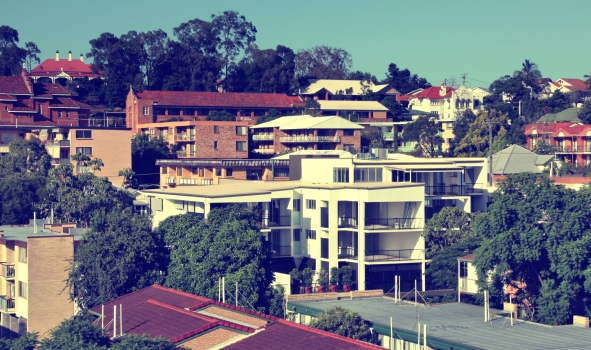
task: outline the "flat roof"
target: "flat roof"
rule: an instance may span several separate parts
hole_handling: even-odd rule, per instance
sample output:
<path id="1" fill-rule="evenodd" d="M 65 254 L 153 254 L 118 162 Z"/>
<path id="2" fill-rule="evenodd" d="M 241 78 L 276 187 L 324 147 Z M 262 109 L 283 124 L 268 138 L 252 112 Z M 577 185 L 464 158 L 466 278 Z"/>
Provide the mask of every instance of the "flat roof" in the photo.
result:
<path id="1" fill-rule="evenodd" d="M 413 170 L 416 171 L 460 171 L 464 169 L 464 167 L 460 166 L 445 164 L 401 164 L 399 165 L 385 166 L 385 168 L 390 169 L 405 171 Z"/>
<path id="2" fill-rule="evenodd" d="M 392 298 L 380 297 L 376 298 L 318 301 L 300 301 L 288 303 L 288 310 L 308 314 L 313 314 L 331 307 L 338 306 L 357 312 L 365 319 L 373 323 L 374 328 L 380 333 L 390 334 L 390 318 L 392 317 L 394 331 L 411 341 L 413 333 L 415 344 L 417 337 L 417 314 L 420 319 L 421 327 L 426 324 L 428 345 L 438 348 L 469 349 L 482 349 L 503 350 L 512 344 L 522 350 L 557 349 L 591 349 L 591 329 L 569 325 L 553 327 L 515 319 L 515 325 L 511 327 L 508 312 L 491 308 L 491 322 L 484 322 L 484 307 L 460 303 L 447 303 L 415 306 L 410 302 L 395 303 Z"/>
<path id="3" fill-rule="evenodd" d="M 384 182 L 366 183 L 327 183 L 300 181 L 266 181 L 244 180 L 226 180 L 218 185 L 204 186 L 195 185 L 193 186 L 179 186 L 172 188 L 148 190 L 141 192 L 146 195 L 154 194 L 179 195 L 214 198 L 236 196 L 263 194 L 268 194 L 273 191 L 290 190 L 298 188 L 333 189 L 363 189 L 368 190 L 422 186 L 425 184 L 421 183 Z"/>
<path id="4" fill-rule="evenodd" d="M 34 226 L 30 225 L 0 225 L 0 231 L 3 231 L 4 236 L 3 239 L 8 240 L 13 240 L 27 242 L 28 238 L 59 236 L 73 236 L 75 241 L 78 241 L 82 239 L 87 229 L 70 228 L 70 233 L 58 233 L 52 232 L 48 229 L 44 229 L 43 220 L 38 220 L 38 224 L 37 233 L 34 232 Z"/>

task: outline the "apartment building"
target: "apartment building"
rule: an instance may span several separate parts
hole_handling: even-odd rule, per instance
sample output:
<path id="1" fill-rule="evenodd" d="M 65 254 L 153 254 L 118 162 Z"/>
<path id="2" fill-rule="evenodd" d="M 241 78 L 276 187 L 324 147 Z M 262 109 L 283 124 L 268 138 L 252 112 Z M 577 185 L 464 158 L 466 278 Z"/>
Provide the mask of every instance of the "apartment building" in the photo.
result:
<path id="1" fill-rule="evenodd" d="M 90 118 L 90 106 L 77 100 L 75 93 L 58 84 L 46 83 L 34 83 L 28 72 L 23 68 L 21 76 L 0 76 L 0 125 L 44 125 L 67 126 L 87 126 Z"/>
<path id="2" fill-rule="evenodd" d="M 251 125 L 255 122 L 257 117 L 265 115 L 271 109 L 275 109 L 284 115 L 291 114 L 295 106 L 303 104 L 299 97 L 282 94 L 260 93 L 231 93 L 209 92 L 175 91 L 150 91 L 136 92 L 130 89 L 126 102 L 126 119 L 127 127 L 132 129 L 133 134 L 137 132 L 141 124 L 160 122 L 170 120 L 171 118 L 190 121 L 203 120 L 213 111 L 225 111 L 235 115 L 238 121 L 248 121 Z"/>
<path id="3" fill-rule="evenodd" d="M 262 208 L 261 231 L 272 248 L 274 257 L 293 259 L 293 265 L 298 266 L 305 259 L 307 265 L 316 270 L 349 265 L 354 271 L 358 290 L 392 288 L 395 274 L 402 276 L 402 290 L 412 290 L 415 280 L 425 289 L 424 272 L 425 267 L 424 240 L 421 235 L 425 221 L 445 206 L 456 206 L 467 211 L 486 211 L 486 158 L 425 159 L 399 155 L 374 159 L 361 159 L 354 156 L 320 151 L 315 154 L 291 155 L 289 161 L 289 180 L 277 181 L 219 180 L 218 186 L 183 186 L 143 191 L 149 199 L 150 212 L 156 225 L 169 216 L 190 212 L 206 216 L 212 208 L 238 203 L 250 207 Z M 276 277 L 284 281 L 286 276 L 276 272 Z"/>
<path id="4" fill-rule="evenodd" d="M 331 116 L 315 117 L 306 115 L 283 117 L 250 127 L 253 132 L 252 139 L 257 146 L 251 151 L 262 154 L 275 154 L 288 151 L 307 150 L 343 150 L 350 147 L 360 151 L 361 143 L 361 131 L 364 127 L 338 116 Z"/>
<path id="5" fill-rule="evenodd" d="M 377 131 L 381 132 L 386 147 L 395 149 L 399 152 L 406 153 L 414 152 L 415 148 L 416 142 L 406 141 L 402 138 L 403 127 L 410 122 L 406 121 L 394 122 L 383 121 L 377 122 L 379 121 L 362 121 L 357 123 L 364 127 L 366 131 Z"/>
<path id="6" fill-rule="evenodd" d="M 71 317 L 75 314 L 75 305 L 70 299 L 64 282 L 68 277 L 68 269 L 74 253 L 74 248 L 78 241 L 82 238 L 84 230 L 75 228 L 76 224 L 49 224 L 41 220 L 31 220 L 31 224 L 26 226 L 0 226 L 0 321 L 3 337 L 12 337 L 25 332 L 37 332 L 42 337 L 64 320 Z"/>
<path id="7" fill-rule="evenodd" d="M 591 125 L 587 125 L 576 122 L 556 122 L 554 123 L 539 123 L 527 125 L 524 130 L 527 140 L 526 146 L 528 150 L 534 150 L 538 145 L 547 144 L 551 146 L 554 150 L 557 160 L 574 165 L 587 165 L 591 164 Z"/>
<path id="8" fill-rule="evenodd" d="M 373 118 L 387 120 L 389 110 L 379 102 L 375 101 L 359 101 L 337 100 L 319 100 L 320 110 L 321 114 L 329 116 L 334 115 L 340 116 L 345 119 L 350 119 L 350 116 L 354 113 L 360 118 L 364 119 L 367 118 Z"/>
<path id="9" fill-rule="evenodd" d="M 248 129 L 249 125 L 249 121 L 177 121 L 173 122 L 155 123 L 140 124 L 137 129 L 140 134 L 148 135 L 152 137 L 160 137 L 167 142 L 171 150 L 176 153 L 177 158 L 202 158 L 209 159 L 232 158 L 239 159 L 248 158 L 249 152 L 249 133 Z"/>
<path id="10" fill-rule="evenodd" d="M 96 176 L 107 177 L 113 184 L 121 185 L 124 179 L 118 175 L 120 169 L 131 168 L 131 142 L 129 136 L 130 130 L 118 128 L 101 128 L 54 126 L 19 126 L 18 128 L 5 126 L 0 126 L 0 154 L 9 153 L 9 144 L 20 139 L 36 137 L 41 140 L 52 159 L 52 165 L 57 165 L 66 163 L 74 165 L 74 174 L 92 171 L 89 167 L 78 164 L 69 157 L 78 153 L 84 154 L 91 158 L 100 158 L 105 164 L 100 171 L 95 172 Z"/>

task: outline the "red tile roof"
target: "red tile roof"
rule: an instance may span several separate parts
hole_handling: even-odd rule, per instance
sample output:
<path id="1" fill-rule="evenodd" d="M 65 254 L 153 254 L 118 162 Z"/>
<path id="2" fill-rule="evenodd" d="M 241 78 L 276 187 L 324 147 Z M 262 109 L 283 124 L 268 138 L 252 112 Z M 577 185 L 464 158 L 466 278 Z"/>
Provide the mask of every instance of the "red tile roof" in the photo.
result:
<path id="1" fill-rule="evenodd" d="M 9 111 L 29 112 L 35 112 L 37 111 L 33 108 L 28 106 L 18 106 L 16 107 L 12 106 L 14 107 L 9 107 Z"/>
<path id="2" fill-rule="evenodd" d="M 29 125 L 48 126 L 52 126 L 59 125 L 54 122 L 46 120 L 47 121 L 39 121 L 29 122 L 31 121 L 18 120 L 18 124 L 16 121 L 10 120 L 0 120 L 0 126 L 5 125 L 17 125 L 22 126 Z"/>
<path id="3" fill-rule="evenodd" d="M 138 98 L 154 101 L 159 105 L 174 106 L 207 107 L 234 108 L 292 108 L 292 105 L 301 103 L 300 97 L 294 96 L 290 96 L 283 94 L 261 93 L 230 93 L 208 92 L 170 91 L 146 91 L 137 93 Z"/>
<path id="4" fill-rule="evenodd" d="M 50 104 L 49 107 L 52 108 L 72 108 L 89 109 L 92 107 L 91 106 L 81 102 L 73 100 L 74 99 L 62 97 L 57 97 L 59 98 L 55 98 Z"/>
<path id="5" fill-rule="evenodd" d="M 263 330 L 259 331 L 254 334 L 228 346 L 221 349 L 234 350 L 298 350 L 303 349 L 312 350 L 317 349 L 321 350 L 334 349 L 344 350 L 363 349 L 384 349 L 381 347 L 338 335 L 295 323 L 283 320 L 279 320 L 265 326 Z"/>
<path id="6" fill-rule="evenodd" d="M 16 98 L 13 96 L 4 94 L 0 94 L 0 100 L 9 101 L 16 101 Z"/>
<path id="7" fill-rule="evenodd" d="M 61 95 L 74 96 L 77 94 L 72 91 L 59 84 L 43 83 L 34 84 L 34 89 L 35 97 L 51 97 L 54 95 Z"/>
<path id="8" fill-rule="evenodd" d="M 87 77 L 91 78 L 96 77 L 100 77 L 100 75 L 92 72 L 91 65 L 83 62 L 78 59 L 74 59 L 71 61 L 64 59 L 57 61 L 54 59 L 48 59 L 32 69 L 30 75 L 37 77 L 52 77 L 61 73 L 62 71 L 73 77 Z"/>
<path id="9" fill-rule="evenodd" d="M 587 131 L 591 130 L 591 125 L 582 124 L 574 122 L 559 122 L 557 123 L 547 123 L 549 124 L 542 123 L 530 124 L 526 126 L 524 131 L 525 135 L 532 135 L 532 131 L 535 130 L 537 131 L 538 135 L 547 134 L 551 134 L 555 137 L 560 131 L 566 136 L 584 136 Z"/>
<path id="10" fill-rule="evenodd" d="M 22 76 L 0 76 L 0 93 L 5 94 L 17 95 L 21 94 L 25 94 L 29 95 L 30 93 L 28 89 Z"/>
<path id="11" fill-rule="evenodd" d="M 411 98 L 415 98 L 422 99 L 426 98 L 431 99 L 441 99 L 446 98 L 451 96 L 451 95 L 456 89 L 452 87 L 445 87 L 446 92 L 444 96 L 440 96 L 441 86 L 435 86 L 424 89 L 416 94 L 408 95 L 404 95 L 400 97 L 402 101 L 403 96 L 407 100 Z"/>
<path id="12" fill-rule="evenodd" d="M 570 84 L 570 86 L 569 86 L 565 84 L 564 87 L 572 91 L 579 91 L 588 92 L 588 89 L 589 90 L 587 85 L 583 80 L 579 79 L 562 78 L 560 79 Z"/>

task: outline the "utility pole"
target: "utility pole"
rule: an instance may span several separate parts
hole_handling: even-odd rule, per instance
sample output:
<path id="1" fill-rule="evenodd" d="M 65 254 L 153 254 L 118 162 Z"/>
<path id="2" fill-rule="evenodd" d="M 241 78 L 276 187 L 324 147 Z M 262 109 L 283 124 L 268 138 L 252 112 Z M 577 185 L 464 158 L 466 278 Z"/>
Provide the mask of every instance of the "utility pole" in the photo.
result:
<path id="1" fill-rule="evenodd" d="M 487 122 L 489 129 L 489 187 L 493 187 L 493 176 L 492 157 L 492 143 L 493 145 L 492 136 L 492 121 Z"/>

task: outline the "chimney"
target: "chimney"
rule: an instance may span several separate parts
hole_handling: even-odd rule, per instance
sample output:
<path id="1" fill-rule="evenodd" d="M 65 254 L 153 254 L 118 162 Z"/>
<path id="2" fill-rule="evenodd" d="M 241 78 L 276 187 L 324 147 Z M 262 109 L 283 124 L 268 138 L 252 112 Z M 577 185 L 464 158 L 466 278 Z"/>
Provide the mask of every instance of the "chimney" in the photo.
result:
<path id="1" fill-rule="evenodd" d="M 447 93 L 447 88 L 445 82 L 441 85 L 440 94 L 440 96 L 445 96 Z"/>
<path id="2" fill-rule="evenodd" d="M 56 51 L 56 61 L 59 61 L 59 51 Z"/>
<path id="3" fill-rule="evenodd" d="M 80 61 L 84 62 L 84 59 L 83 54 L 80 54 Z"/>
<path id="4" fill-rule="evenodd" d="M 68 54 L 68 61 L 72 61 L 72 51 L 70 50 Z"/>

